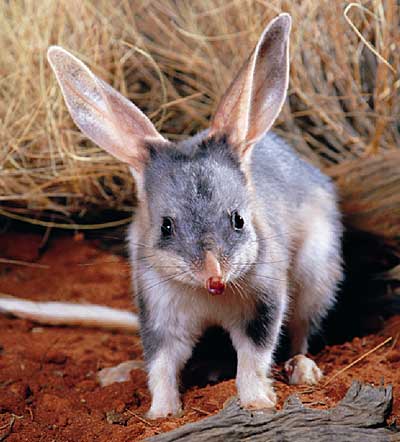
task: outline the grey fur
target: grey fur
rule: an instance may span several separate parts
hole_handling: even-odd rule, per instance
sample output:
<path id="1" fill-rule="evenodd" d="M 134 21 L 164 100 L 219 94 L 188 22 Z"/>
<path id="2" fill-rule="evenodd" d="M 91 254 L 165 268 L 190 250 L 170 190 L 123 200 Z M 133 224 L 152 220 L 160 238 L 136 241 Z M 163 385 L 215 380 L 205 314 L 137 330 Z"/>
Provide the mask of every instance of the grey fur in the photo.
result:
<path id="1" fill-rule="evenodd" d="M 220 140 L 207 139 L 205 132 L 202 140 L 196 137 L 191 145 L 186 141 L 184 150 L 180 145 L 162 149 L 152 155 L 152 159 L 146 170 L 144 186 L 149 204 L 149 210 L 156 241 L 154 246 L 167 249 L 181 257 L 186 263 L 194 263 L 202 260 L 206 250 L 219 249 L 219 254 L 232 258 L 239 244 L 243 244 L 250 238 L 247 229 L 242 233 L 235 232 L 231 227 L 229 214 L 240 207 L 242 217 L 250 220 L 249 198 L 245 188 L 246 181 L 237 161 L 232 154 L 226 139 Z M 162 217 L 171 216 L 176 222 L 176 236 L 164 245 L 159 234 Z"/>

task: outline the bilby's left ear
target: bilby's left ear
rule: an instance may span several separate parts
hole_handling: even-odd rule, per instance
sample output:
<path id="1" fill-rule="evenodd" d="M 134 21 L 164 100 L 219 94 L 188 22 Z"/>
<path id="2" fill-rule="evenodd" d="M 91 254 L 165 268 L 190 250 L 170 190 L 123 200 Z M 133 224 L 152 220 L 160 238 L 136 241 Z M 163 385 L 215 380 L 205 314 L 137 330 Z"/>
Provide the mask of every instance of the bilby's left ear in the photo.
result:
<path id="1" fill-rule="evenodd" d="M 211 124 L 210 136 L 223 135 L 227 136 L 231 145 L 238 155 L 239 159 L 244 160 L 256 141 L 262 137 L 270 128 L 279 114 L 285 100 L 287 91 L 289 74 L 289 37 L 291 26 L 291 17 L 287 14 L 282 14 L 269 23 L 264 31 L 253 52 L 241 68 L 236 78 L 231 84 L 221 100 Z"/>

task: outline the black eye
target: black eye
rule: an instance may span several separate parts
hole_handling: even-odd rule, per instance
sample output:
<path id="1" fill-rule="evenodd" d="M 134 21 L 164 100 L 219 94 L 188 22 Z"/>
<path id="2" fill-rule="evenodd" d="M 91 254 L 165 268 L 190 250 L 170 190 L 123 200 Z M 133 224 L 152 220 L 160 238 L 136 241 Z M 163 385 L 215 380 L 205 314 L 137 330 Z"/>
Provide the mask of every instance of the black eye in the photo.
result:
<path id="1" fill-rule="evenodd" d="M 161 233 L 163 238 L 168 238 L 172 236 L 174 232 L 173 225 L 173 220 L 169 217 L 164 217 L 163 220 L 161 228 Z"/>
<path id="2" fill-rule="evenodd" d="M 243 229 L 244 225 L 244 220 L 239 214 L 237 211 L 233 211 L 231 215 L 231 224 L 234 230 L 238 231 Z"/>

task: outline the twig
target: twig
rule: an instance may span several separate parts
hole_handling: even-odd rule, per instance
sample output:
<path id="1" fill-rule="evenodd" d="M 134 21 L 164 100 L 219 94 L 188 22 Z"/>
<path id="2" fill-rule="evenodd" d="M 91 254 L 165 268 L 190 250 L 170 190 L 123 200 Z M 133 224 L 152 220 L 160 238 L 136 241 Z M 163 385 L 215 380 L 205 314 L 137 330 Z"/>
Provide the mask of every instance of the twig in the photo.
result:
<path id="1" fill-rule="evenodd" d="M 2 258 L 0 258 L 0 264 L 5 264 L 18 265 L 22 266 L 36 268 L 47 269 L 51 266 L 48 265 L 35 263 L 17 260 Z"/>
<path id="2" fill-rule="evenodd" d="M 326 402 L 320 401 L 310 401 L 310 402 L 302 400 L 304 401 L 301 401 L 305 404 L 306 404 L 311 407 L 311 406 L 320 405 L 326 405 Z"/>
<path id="3" fill-rule="evenodd" d="M 103 229 L 125 225 L 131 222 L 132 218 L 131 216 L 120 220 L 109 222 L 102 223 L 98 224 L 78 224 L 71 222 L 71 224 L 52 222 L 48 222 L 16 214 L 16 213 L 6 210 L 0 208 L 0 215 L 13 219 L 20 221 L 26 222 L 30 224 L 47 227 L 71 230 L 92 230 Z"/>
<path id="4" fill-rule="evenodd" d="M 400 332 L 398 332 L 395 337 L 391 346 L 391 350 L 393 350 L 395 347 L 399 338 Z"/>
<path id="5" fill-rule="evenodd" d="M 10 422 L 6 423 L 6 424 L 1 426 L 0 429 L 0 431 L 5 429 L 10 426 L 10 425 L 14 418 L 15 421 L 15 418 L 13 417 L 12 416 Z"/>
<path id="6" fill-rule="evenodd" d="M 33 423 L 34 418 L 32 409 L 30 408 L 32 407 L 27 407 L 27 409 L 30 415 L 31 420 Z"/>
<path id="7" fill-rule="evenodd" d="M 390 337 L 389 337 L 378 345 L 376 346 L 372 349 L 365 353 L 354 361 L 349 364 L 340 370 L 328 379 L 322 386 L 322 388 L 326 387 L 327 385 L 331 383 L 331 381 L 352 367 L 383 346 L 389 342 L 394 338 Z"/>
<path id="8" fill-rule="evenodd" d="M 8 438 L 8 437 L 11 433 L 16 419 L 21 419 L 24 417 L 22 416 L 18 416 L 14 414 L 12 414 L 9 423 L 5 424 L 4 426 L 0 427 L 0 430 L 6 429 L 7 427 L 7 431 L 4 434 L 0 436 L 0 442 L 1 442 Z"/>
<path id="9" fill-rule="evenodd" d="M 193 407 L 192 405 L 191 409 L 197 412 L 204 414 L 204 415 L 208 415 L 209 416 L 213 414 L 211 413 L 196 407 Z"/>
<path id="10" fill-rule="evenodd" d="M 126 410 L 127 412 L 136 418 L 143 423 L 150 427 L 154 429 L 155 426 L 150 422 L 140 416 L 136 413 L 130 410 Z M 158 434 L 160 434 L 160 431 L 156 430 L 153 430 Z"/>
<path id="11" fill-rule="evenodd" d="M 347 5 L 344 11 L 344 16 L 346 20 L 349 24 L 353 30 L 361 40 L 378 59 L 383 63 L 394 73 L 396 73 L 396 71 L 386 59 L 381 55 L 378 52 L 370 42 L 368 42 L 355 25 L 351 20 L 348 15 L 349 10 L 354 7 L 358 8 L 377 19 L 377 17 L 371 11 L 364 7 L 356 3 L 351 3 Z"/>

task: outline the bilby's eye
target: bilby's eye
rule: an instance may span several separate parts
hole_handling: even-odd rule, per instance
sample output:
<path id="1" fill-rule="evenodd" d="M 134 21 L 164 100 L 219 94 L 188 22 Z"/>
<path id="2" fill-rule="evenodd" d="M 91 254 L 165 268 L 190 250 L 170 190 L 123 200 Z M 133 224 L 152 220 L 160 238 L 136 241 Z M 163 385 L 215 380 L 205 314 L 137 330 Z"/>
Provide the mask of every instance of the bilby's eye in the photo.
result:
<path id="1" fill-rule="evenodd" d="M 163 220 L 161 227 L 161 233 L 163 238 L 169 238 L 173 235 L 174 231 L 173 220 L 169 217 L 164 217 Z"/>
<path id="2" fill-rule="evenodd" d="M 237 211 L 233 211 L 231 215 L 231 224 L 234 230 L 239 231 L 243 229 L 244 225 L 244 220 L 239 214 Z"/>

